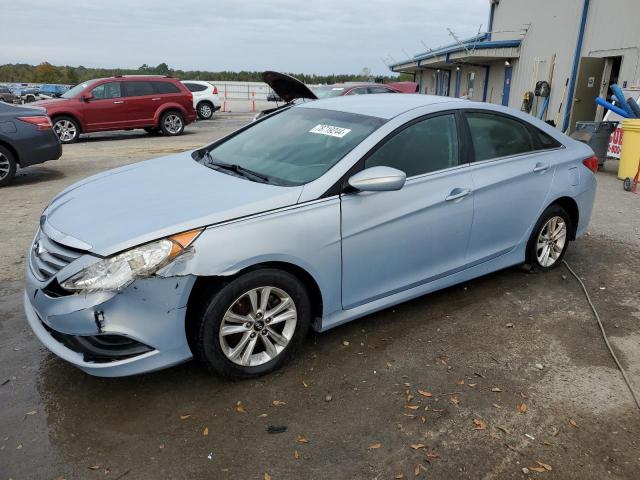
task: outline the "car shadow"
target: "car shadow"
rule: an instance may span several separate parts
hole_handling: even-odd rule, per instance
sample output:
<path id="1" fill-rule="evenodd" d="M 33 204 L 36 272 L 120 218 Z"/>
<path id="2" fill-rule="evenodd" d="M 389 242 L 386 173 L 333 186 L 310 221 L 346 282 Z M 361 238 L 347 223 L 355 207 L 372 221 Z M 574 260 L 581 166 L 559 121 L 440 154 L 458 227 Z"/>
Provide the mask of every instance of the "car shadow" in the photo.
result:
<path id="1" fill-rule="evenodd" d="M 2 189 L 8 189 L 25 185 L 36 184 L 41 182 L 45 182 L 65 177 L 64 172 L 57 170 L 39 166 L 31 166 L 23 169 L 19 169 L 10 184 Z"/>
<path id="2" fill-rule="evenodd" d="M 101 132 L 88 134 L 84 134 L 78 139 L 77 144 L 90 143 L 104 141 L 115 141 L 134 140 L 144 138 L 171 138 L 173 137 L 167 137 L 159 133 L 157 134 L 151 134 L 144 131 L 137 131 Z M 182 135 L 173 138 L 191 135 L 197 132 L 185 130 Z"/>

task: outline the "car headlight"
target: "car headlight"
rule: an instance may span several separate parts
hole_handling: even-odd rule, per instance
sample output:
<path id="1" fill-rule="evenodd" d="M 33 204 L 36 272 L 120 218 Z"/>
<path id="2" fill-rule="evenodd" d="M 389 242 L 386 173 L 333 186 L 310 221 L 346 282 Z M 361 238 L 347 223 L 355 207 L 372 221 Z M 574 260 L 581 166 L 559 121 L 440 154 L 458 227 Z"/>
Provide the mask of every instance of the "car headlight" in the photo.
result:
<path id="1" fill-rule="evenodd" d="M 127 286 L 137 278 L 150 276 L 179 256 L 196 239 L 203 229 L 196 229 L 136 247 L 99 261 L 92 265 L 82 270 L 60 284 L 63 289 L 74 292 L 83 292 L 110 291 L 119 290 Z"/>

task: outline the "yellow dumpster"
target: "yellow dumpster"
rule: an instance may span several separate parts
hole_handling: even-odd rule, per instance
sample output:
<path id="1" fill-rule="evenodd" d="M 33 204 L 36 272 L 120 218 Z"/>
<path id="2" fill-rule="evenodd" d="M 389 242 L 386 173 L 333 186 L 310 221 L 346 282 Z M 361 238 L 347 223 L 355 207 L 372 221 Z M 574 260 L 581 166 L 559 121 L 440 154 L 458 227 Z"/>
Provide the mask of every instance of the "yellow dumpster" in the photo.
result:
<path id="1" fill-rule="evenodd" d="M 626 119 L 622 121 L 623 141 L 617 177 L 622 180 L 626 178 L 634 178 L 638 169 L 638 164 L 640 160 L 640 119 Z"/>

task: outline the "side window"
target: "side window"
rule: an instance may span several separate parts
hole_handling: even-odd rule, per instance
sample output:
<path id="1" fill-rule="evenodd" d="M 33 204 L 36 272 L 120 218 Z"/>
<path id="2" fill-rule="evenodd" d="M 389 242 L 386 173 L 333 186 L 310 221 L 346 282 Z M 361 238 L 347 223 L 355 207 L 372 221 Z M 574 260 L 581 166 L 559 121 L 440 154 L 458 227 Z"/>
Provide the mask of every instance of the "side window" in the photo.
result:
<path id="1" fill-rule="evenodd" d="M 138 96 L 153 95 L 154 91 L 151 82 L 143 81 L 130 81 L 124 83 L 124 87 L 126 96 L 129 97 Z"/>
<path id="2" fill-rule="evenodd" d="M 445 114 L 420 121 L 400 131 L 377 150 L 365 161 L 365 168 L 376 166 L 387 166 L 396 168 L 406 173 L 407 177 L 410 177 L 457 166 L 459 161 L 459 144 L 455 114 Z"/>
<path id="3" fill-rule="evenodd" d="M 151 82 L 154 92 L 158 94 L 163 94 L 180 93 L 180 89 L 174 84 L 170 82 L 156 81 Z"/>
<path id="4" fill-rule="evenodd" d="M 544 150 L 549 149 L 561 148 L 562 144 L 546 133 L 534 127 L 533 126 L 534 131 L 534 135 L 536 135 L 539 143 L 540 148 Z"/>
<path id="5" fill-rule="evenodd" d="M 104 99 L 121 98 L 121 82 L 108 82 L 100 85 L 92 90 L 93 97 L 97 100 Z"/>
<path id="6" fill-rule="evenodd" d="M 191 83 L 184 83 L 184 84 L 188 89 L 189 91 L 194 92 L 198 92 L 203 91 L 207 89 L 207 87 L 203 85 Z"/>
<path id="7" fill-rule="evenodd" d="M 469 127 L 475 153 L 475 161 L 479 161 L 520 154 L 536 150 L 535 142 L 529 128 L 519 121 L 503 116 L 490 113 L 467 113 L 466 116 Z"/>
<path id="8" fill-rule="evenodd" d="M 393 90 L 389 89 L 385 87 L 369 87 L 368 89 L 370 94 L 387 93 L 397 93 Z"/>
<path id="9" fill-rule="evenodd" d="M 367 94 L 367 89 L 364 87 L 357 87 L 359 88 L 354 88 L 345 95 L 356 95 Z"/>

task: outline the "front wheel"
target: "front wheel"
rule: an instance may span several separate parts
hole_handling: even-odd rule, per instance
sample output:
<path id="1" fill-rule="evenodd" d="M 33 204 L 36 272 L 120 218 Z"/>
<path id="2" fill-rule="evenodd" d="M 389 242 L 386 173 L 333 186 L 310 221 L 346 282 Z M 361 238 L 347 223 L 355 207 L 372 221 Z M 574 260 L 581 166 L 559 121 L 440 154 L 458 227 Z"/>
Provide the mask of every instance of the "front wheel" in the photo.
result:
<path id="1" fill-rule="evenodd" d="M 68 144 L 76 142 L 78 140 L 80 132 L 80 128 L 77 122 L 72 117 L 58 117 L 53 120 L 53 129 L 59 138 L 62 144 Z"/>
<path id="2" fill-rule="evenodd" d="M 296 277 L 284 271 L 272 269 L 264 269 L 250 272 L 234 280 L 213 294 L 204 310 L 196 340 L 196 355 L 207 367 L 228 378 L 249 378 L 268 373 L 281 367 L 290 359 L 305 337 L 311 321 L 311 305 L 306 289 Z"/>
<path id="3" fill-rule="evenodd" d="M 529 264 L 533 266 L 535 270 L 547 271 L 560 265 L 568 247 L 569 239 L 569 234 L 572 230 L 572 224 L 571 219 L 567 212 L 563 208 L 558 205 L 552 205 L 545 210 L 536 224 L 529 240 L 527 250 L 527 259 Z"/>
<path id="4" fill-rule="evenodd" d="M 183 116 L 179 113 L 175 111 L 170 111 L 164 113 L 161 118 L 160 123 L 160 128 L 165 135 L 172 136 L 176 136 L 182 134 L 185 126 Z"/>

